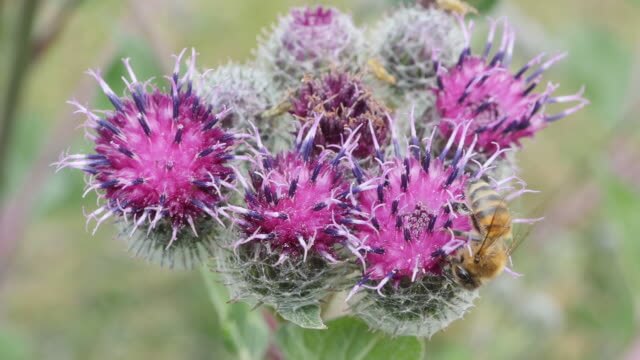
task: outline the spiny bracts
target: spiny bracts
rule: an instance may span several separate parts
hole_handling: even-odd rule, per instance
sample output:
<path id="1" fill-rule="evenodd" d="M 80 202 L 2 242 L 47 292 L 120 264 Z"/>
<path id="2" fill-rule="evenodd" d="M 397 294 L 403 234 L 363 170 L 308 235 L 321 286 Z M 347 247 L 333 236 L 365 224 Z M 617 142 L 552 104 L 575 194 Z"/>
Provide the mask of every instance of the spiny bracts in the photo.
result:
<path id="1" fill-rule="evenodd" d="M 250 129 L 250 121 L 260 125 L 266 125 L 261 123 L 260 115 L 274 104 L 270 82 L 267 74 L 251 65 L 242 65 L 230 63 L 202 74 L 201 79 L 193 84 L 197 94 L 207 103 L 218 109 L 229 108 L 229 113 L 222 122 L 223 127 L 244 130 Z"/>
<path id="2" fill-rule="evenodd" d="M 289 14 L 281 18 L 277 24 L 260 44 L 256 55 L 258 65 L 271 75 L 275 86 L 281 90 L 286 90 L 297 86 L 304 75 L 310 74 L 319 75 L 328 70 L 336 67 L 354 71 L 360 69 L 364 50 L 364 42 L 362 33 L 353 23 L 351 17 L 332 7 L 317 6 L 296 8 L 292 9 Z"/>
<path id="3" fill-rule="evenodd" d="M 455 64 L 458 55 L 464 46 L 464 38 L 453 16 L 440 9 L 433 7 L 427 9 L 417 6 L 400 8 L 382 20 L 374 27 L 371 38 L 373 55 L 396 81 L 392 86 L 397 95 L 403 96 L 410 92 L 429 89 L 436 84 L 436 73 L 434 65 L 434 59 L 436 55 L 442 65 L 447 66 Z"/>

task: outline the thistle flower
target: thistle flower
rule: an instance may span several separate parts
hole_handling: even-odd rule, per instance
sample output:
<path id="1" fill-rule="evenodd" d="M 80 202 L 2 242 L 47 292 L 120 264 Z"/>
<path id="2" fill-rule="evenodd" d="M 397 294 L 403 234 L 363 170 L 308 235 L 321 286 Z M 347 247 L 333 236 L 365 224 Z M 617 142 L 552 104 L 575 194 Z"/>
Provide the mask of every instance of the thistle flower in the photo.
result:
<path id="1" fill-rule="evenodd" d="M 543 73 L 567 54 L 556 55 L 543 62 L 544 54 L 538 55 L 513 74 L 508 69 L 511 59 L 516 35 L 504 20 L 503 25 L 503 34 L 498 51 L 490 58 L 497 22 L 492 22 L 484 50 L 481 55 L 473 55 L 469 47 L 472 24 L 466 25 L 462 23 L 466 46 L 459 56 L 457 64 L 451 67 L 438 65 L 438 81 L 435 89 L 437 109 L 442 119 L 439 126 L 441 133 L 446 137 L 450 136 L 458 124 L 471 120 L 471 127 L 464 140 L 467 145 L 477 136 L 477 150 L 486 155 L 491 155 L 500 149 L 521 145 L 521 138 L 531 137 L 550 123 L 577 112 L 589 102 L 582 97 L 583 89 L 574 95 L 562 96 L 551 96 L 558 86 L 549 83 L 544 91 L 537 93 L 533 91 L 541 81 Z M 556 114 L 546 114 L 545 107 L 550 104 L 571 102 L 578 103 L 572 107 Z M 528 75 L 530 69 L 536 69 Z"/>
<path id="2" fill-rule="evenodd" d="M 357 194 L 357 205 L 367 216 L 370 224 L 358 229 L 359 238 L 366 239 L 366 245 L 371 249 L 363 258 L 366 269 L 366 280 L 379 281 L 378 289 L 391 280 L 406 277 L 414 281 L 421 278 L 426 274 L 439 275 L 443 257 L 462 244 L 453 236 L 453 232 L 467 232 L 472 228 L 469 216 L 462 216 L 453 211 L 454 204 L 464 201 L 465 183 L 468 177 L 464 170 L 471 157 L 473 152 L 463 152 L 462 146 L 457 146 L 452 163 L 446 158 L 453 144 L 451 140 L 438 157 L 433 158 L 431 152 L 432 134 L 428 141 L 425 154 L 421 155 L 421 150 L 416 138 L 412 142 L 410 155 L 402 158 L 397 151 L 395 158 L 382 163 L 379 176 L 368 179 L 351 190 Z"/>
<path id="3" fill-rule="evenodd" d="M 130 94 L 124 97 L 117 96 L 97 71 L 88 71 L 97 81 L 114 108 L 101 116 L 76 102 L 77 112 L 87 116 L 87 136 L 95 145 L 95 153 L 64 155 L 57 165 L 58 170 L 67 167 L 81 170 L 89 175 L 86 193 L 95 190 L 104 204 L 88 215 L 88 220 L 96 220 L 96 227 L 111 217 L 117 217 L 125 226 L 129 238 L 133 238 L 131 249 L 138 255 L 151 259 L 157 258 L 172 265 L 192 266 L 209 248 L 212 218 L 218 220 L 217 207 L 224 198 L 220 189 L 231 186 L 232 174 L 229 162 L 233 157 L 231 150 L 235 137 L 216 125 L 226 115 L 226 111 L 219 112 L 203 102 L 193 93 L 191 80 L 195 65 L 195 51 L 188 72 L 180 79 L 179 74 L 182 52 L 177 59 L 173 74 L 170 78 L 170 91 L 165 92 L 138 80 L 127 59 L 123 61 L 131 79 L 125 81 Z M 146 232 L 137 229 L 146 226 Z M 179 257 L 174 256 L 179 252 L 183 254 Z"/>
<path id="4" fill-rule="evenodd" d="M 363 265 L 363 277 L 352 289 L 348 297 L 348 301 L 361 289 L 375 289 L 378 294 L 367 293 L 352 303 L 355 312 L 372 326 L 397 335 L 429 336 L 463 315 L 476 295 L 452 283 L 443 273 L 446 257 L 465 243 L 453 234 L 468 233 L 472 228 L 471 217 L 455 210 L 457 204 L 465 201 L 465 186 L 470 177 L 465 169 L 474 156 L 473 144 L 466 150 L 461 140 L 454 151 L 453 136 L 436 158 L 431 154 L 435 128 L 428 140 L 424 154 L 416 136 L 412 118 L 412 134 L 406 156 L 401 157 L 397 140 L 394 138 L 395 157 L 387 161 L 380 157 L 380 176 L 363 179 L 359 185 L 351 188 L 353 202 L 364 215 L 365 224 L 358 225 L 357 235 L 362 241 L 360 248 L 365 250 L 360 258 Z M 489 159 L 478 168 L 474 177 L 482 177 L 497 156 Z M 464 134 L 469 130 L 470 122 L 458 126 L 456 130 Z"/>
<path id="5" fill-rule="evenodd" d="M 347 139 L 343 148 L 334 156 L 327 150 L 316 157 L 312 156 L 315 135 L 320 123 L 319 115 L 305 136 L 299 133 L 297 149 L 273 156 L 265 149 L 258 134 L 256 156 L 250 159 L 250 182 L 238 174 L 238 179 L 246 189 L 242 206 L 230 205 L 220 211 L 234 213 L 239 239 L 228 245 L 234 250 L 219 255 L 218 270 L 224 274 L 234 297 L 270 304 L 283 313 L 315 304 L 347 278 L 348 271 L 339 261 L 338 247 L 342 247 L 350 240 L 334 231 L 334 224 L 350 223 L 352 209 L 341 196 L 348 191 L 349 184 L 344 177 L 340 159 L 354 147 L 354 134 Z"/>
<path id="6" fill-rule="evenodd" d="M 388 128 L 386 117 L 388 110 L 372 96 L 371 92 L 354 76 L 344 72 L 333 71 L 320 77 L 315 78 L 305 77 L 300 87 L 290 97 L 291 108 L 289 112 L 308 127 L 318 116 L 321 118 L 315 139 L 315 144 L 321 148 L 326 148 L 340 145 L 345 138 L 358 127 L 366 128 L 367 124 L 371 122 L 374 132 L 362 132 L 353 155 L 359 158 L 366 158 L 374 153 L 376 143 L 386 143 Z"/>
<path id="7" fill-rule="evenodd" d="M 436 53 L 441 64 L 445 66 L 453 65 L 464 46 L 462 33 L 457 25 L 453 16 L 440 9 L 433 7 L 425 9 L 418 6 L 400 8 L 379 22 L 375 27 L 370 38 L 374 57 L 378 59 L 384 67 L 395 79 L 395 83 L 392 87 L 400 95 L 420 90 L 426 90 L 436 85 L 436 75 L 433 58 Z M 412 96 L 411 101 L 417 100 L 416 96 Z M 418 96 L 425 97 L 423 92 Z M 424 101 L 428 99 L 418 99 Z"/>
<path id="8" fill-rule="evenodd" d="M 341 67 L 347 70 L 357 70 L 361 64 L 360 56 L 363 51 L 363 37 L 360 30 L 353 23 L 351 17 L 334 8 L 319 6 L 315 8 L 305 7 L 292 9 L 288 15 L 281 18 L 278 23 L 261 43 L 257 51 L 257 61 L 273 79 L 277 87 L 282 90 L 297 86 L 305 74 L 319 74 L 333 67 Z"/>
<path id="9" fill-rule="evenodd" d="M 240 129 L 249 129 L 250 121 L 262 126 L 259 117 L 261 113 L 273 106 L 274 102 L 271 98 L 270 80 L 266 74 L 257 68 L 247 65 L 228 64 L 202 75 L 202 81 L 194 84 L 194 88 L 202 100 L 212 105 L 214 109 L 229 108 L 229 113 L 221 124 L 226 127 Z"/>

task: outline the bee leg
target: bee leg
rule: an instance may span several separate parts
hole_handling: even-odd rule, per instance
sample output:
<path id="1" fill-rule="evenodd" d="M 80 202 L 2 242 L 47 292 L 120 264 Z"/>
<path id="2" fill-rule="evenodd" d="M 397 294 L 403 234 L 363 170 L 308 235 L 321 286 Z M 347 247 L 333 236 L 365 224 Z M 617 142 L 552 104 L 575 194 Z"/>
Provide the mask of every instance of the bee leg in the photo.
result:
<path id="1" fill-rule="evenodd" d="M 456 238 L 474 241 L 479 241 L 483 240 L 477 233 L 473 232 L 468 232 L 457 230 L 452 230 L 453 233 Z"/>
<path id="2" fill-rule="evenodd" d="M 471 215 L 471 210 L 470 210 L 465 202 L 452 202 L 451 205 L 452 211 L 458 214 L 465 215 Z"/>

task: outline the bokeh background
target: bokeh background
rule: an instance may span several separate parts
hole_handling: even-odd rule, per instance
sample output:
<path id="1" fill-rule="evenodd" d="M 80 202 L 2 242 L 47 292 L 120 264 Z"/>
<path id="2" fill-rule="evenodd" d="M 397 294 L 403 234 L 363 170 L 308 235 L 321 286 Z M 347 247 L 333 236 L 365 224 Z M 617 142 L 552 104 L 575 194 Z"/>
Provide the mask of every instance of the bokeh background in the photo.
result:
<path id="1" fill-rule="evenodd" d="M 291 7 L 309 2 L 289 0 L 250 1 L 202 0 L 0 0 L 0 217 L 0 359 L 234 359 L 220 329 L 219 322 L 199 272 L 173 272 L 130 258 L 111 226 L 102 226 L 93 237 L 85 228 L 82 210 L 95 207 L 95 197 L 81 198 L 82 174 L 69 171 L 54 175 L 49 165 L 66 148 L 86 149 L 79 126 L 82 121 L 65 102 L 71 98 L 100 107 L 108 107 L 93 81 L 84 72 L 89 68 L 102 68 L 110 84 L 121 84 L 121 57 L 131 57 L 140 78 L 164 75 L 173 63 L 170 55 L 193 45 L 200 51 L 199 64 L 209 67 L 250 59 L 258 33 Z M 525 196 L 514 208 L 522 217 L 547 217 L 531 229 L 527 238 L 514 257 L 514 267 L 523 277 L 504 275 L 486 287 L 471 313 L 425 343 L 428 359 L 611 359 L 615 358 L 640 359 L 640 29 L 640 0 L 529 0 L 469 1 L 493 17 L 508 16 L 517 29 L 516 64 L 540 52 L 569 51 L 569 57 L 548 72 L 546 79 L 561 83 L 560 93 L 572 93 L 584 84 L 590 107 L 547 128 L 519 154 L 522 176 L 539 194 Z M 401 2 L 396 0 L 329 0 L 320 2 L 352 13 L 359 24 L 367 25 Z"/>

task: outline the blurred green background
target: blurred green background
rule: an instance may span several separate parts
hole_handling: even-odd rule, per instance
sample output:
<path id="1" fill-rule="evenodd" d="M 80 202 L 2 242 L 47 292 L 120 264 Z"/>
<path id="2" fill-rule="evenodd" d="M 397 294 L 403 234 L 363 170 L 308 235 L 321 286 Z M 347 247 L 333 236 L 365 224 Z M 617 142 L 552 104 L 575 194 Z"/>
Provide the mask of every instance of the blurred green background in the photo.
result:
<path id="1" fill-rule="evenodd" d="M 199 273 L 172 272 L 131 259 L 109 225 L 101 227 L 93 237 L 85 228 L 82 209 L 94 209 L 96 197 L 81 198 L 82 176 L 77 172 L 62 172 L 54 176 L 49 165 L 65 148 L 83 149 L 81 120 L 65 102 L 71 98 L 100 107 L 107 106 L 92 80 L 83 73 L 89 68 L 102 68 L 110 84 L 121 84 L 121 57 L 130 56 L 140 78 L 163 76 L 173 63 L 170 55 L 193 45 L 200 51 L 199 64 L 207 67 L 249 59 L 258 33 L 291 7 L 309 2 L 289 0 L 250 1 L 200 0 L 0 0 L 0 101 L 3 117 L 14 120 L 0 147 L 1 184 L 0 273 L 0 359 L 217 359 L 234 358 Z M 525 276 L 517 278 L 505 274 L 485 288 L 471 313 L 425 343 L 427 359 L 606 359 L 619 358 L 640 360 L 640 125 L 640 0 L 525 0 L 497 2 L 470 1 L 488 11 L 490 17 L 508 16 L 517 30 L 516 64 L 538 53 L 568 50 L 570 56 L 547 73 L 546 79 L 561 83 L 558 93 L 573 93 L 584 83 L 591 105 L 576 115 L 550 126 L 520 153 L 521 176 L 542 193 L 523 197 L 516 210 L 523 217 L 547 216 L 545 221 L 536 225 L 514 257 L 514 269 Z M 352 13 L 359 24 L 369 24 L 401 1 L 385 0 L 338 0 L 320 2 Z M 32 4 L 34 16 L 23 17 Z"/>

